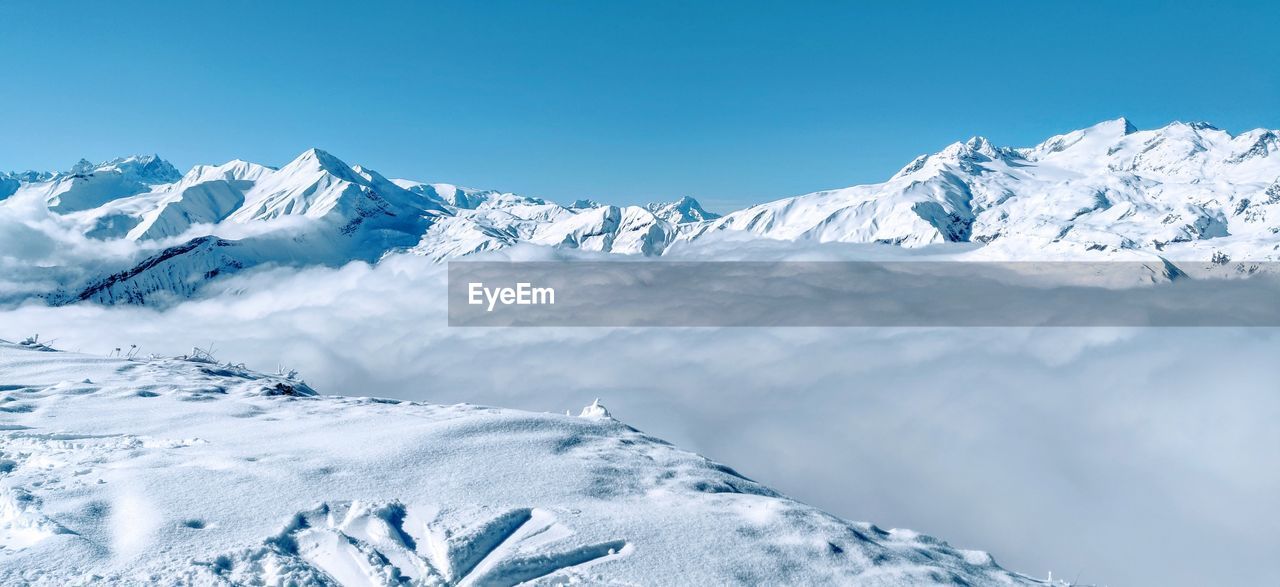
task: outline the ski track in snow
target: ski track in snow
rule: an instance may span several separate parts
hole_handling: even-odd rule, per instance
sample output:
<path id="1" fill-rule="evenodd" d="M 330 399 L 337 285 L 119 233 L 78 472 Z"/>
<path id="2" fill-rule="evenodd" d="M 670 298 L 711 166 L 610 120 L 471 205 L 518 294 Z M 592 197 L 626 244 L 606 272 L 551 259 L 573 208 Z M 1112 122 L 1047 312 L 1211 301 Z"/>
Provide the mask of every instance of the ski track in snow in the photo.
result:
<path id="1" fill-rule="evenodd" d="M 302 382 L 193 358 L 108 359 L 0 342 L 0 584 L 385 585 L 647 584 L 949 584 L 1002 585 L 1039 583 L 999 568 L 986 553 L 958 550 L 925 535 L 847 522 L 786 498 L 726 468 L 616 422 L 598 403 L 578 417 L 529 413 L 466 405 L 446 406 L 362 397 L 319 396 Z"/>

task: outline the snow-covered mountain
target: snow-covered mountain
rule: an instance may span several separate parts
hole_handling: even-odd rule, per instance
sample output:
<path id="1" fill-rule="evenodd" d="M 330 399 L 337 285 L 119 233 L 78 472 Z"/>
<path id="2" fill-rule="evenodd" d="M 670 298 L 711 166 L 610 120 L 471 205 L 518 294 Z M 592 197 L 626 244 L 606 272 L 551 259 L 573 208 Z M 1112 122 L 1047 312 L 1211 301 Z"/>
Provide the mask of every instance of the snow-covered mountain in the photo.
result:
<path id="1" fill-rule="evenodd" d="M 321 396 L 291 374 L 267 375 L 213 360 L 204 351 L 180 358 L 108 358 L 55 351 L 36 343 L 0 343 L 0 583 L 8 585 L 505 585 L 528 584 L 686 585 L 691 584 L 1026 585 L 1043 583 L 1002 569 L 987 553 L 958 549 L 929 536 L 840 519 L 788 498 L 729 469 L 615 421 L 597 400 L 576 416 L 531 413 L 459 404 L 450 406 L 361 397 Z"/>
<path id="2" fill-rule="evenodd" d="M 706 211 L 697 200 L 688 196 L 684 196 L 675 201 L 662 203 L 650 203 L 644 207 L 660 218 L 672 224 L 680 224 L 705 221 L 720 218 L 719 214 Z"/>
<path id="3" fill-rule="evenodd" d="M 984 245 L 968 256 L 992 259 L 1109 259 L 1259 261 L 1280 259 L 1280 132 L 1261 129 L 1233 135 L 1206 124 L 1177 123 L 1141 132 L 1123 118 L 1051 138 L 1029 148 L 1000 147 L 979 136 L 915 159 L 886 182 L 818 192 L 758 205 L 721 216 L 706 211 L 692 198 L 643 206 L 611 206 L 585 200 L 566 205 L 512 193 L 388 178 L 313 148 L 279 169 L 241 161 L 194 168 L 183 176 L 157 156 L 133 157 L 92 165 L 83 162 L 69 172 L 8 174 L 0 178 L 0 211 L 38 206 L 48 210 L 51 224 L 90 239 L 139 243 L 135 257 L 106 263 L 89 279 L 66 284 L 46 297 L 56 303 L 79 300 L 147 302 L 159 296 L 191 294 L 207 279 L 264 264 L 338 265 L 354 260 L 374 262 L 388 254 L 408 253 L 441 260 L 524 244 L 632 255 L 662 255 L 673 245 L 694 246 L 713 235 L 730 233 L 774 241 L 882 243 L 906 247 L 962 242 Z"/>
<path id="4" fill-rule="evenodd" d="M 149 191 L 150 186 L 176 181 L 181 175 L 171 164 L 154 155 L 120 158 L 94 166 L 83 159 L 68 172 L 53 174 L 27 172 L 26 177 L 37 181 L 23 181 L 11 194 L 29 193 L 44 200 L 51 211 L 63 214 L 96 208 L 117 199 Z"/>
<path id="5" fill-rule="evenodd" d="M 1276 131 L 1256 130 L 1235 136 L 1206 124 L 1175 123 L 1157 130 L 1139 131 L 1123 118 L 1051 138 L 1034 147 L 1018 149 L 994 146 L 982 136 L 955 143 L 937 153 L 918 157 L 884 183 L 814 193 L 747 208 L 700 226 L 683 237 L 691 240 L 713 231 L 745 231 L 770 239 L 886 243 L 912 247 L 938 243 L 970 241 L 991 244 L 986 253 L 1002 258 L 1100 253 L 1083 258 L 1154 255 L 1208 259 L 1215 253 L 1248 260 L 1275 260 L 1280 250 L 1280 146 Z"/>
<path id="6" fill-rule="evenodd" d="M 88 281 L 72 283 L 46 297 L 55 304 L 78 301 L 148 303 L 164 296 L 189 296 L 210 279 L 263 264 L 338 265 L 354 260 L 375 262 L 384 255 L 399 252 L 444 259 L 526 243 L 613 253 L 657 255 L 673 240 L 684 214 L 707 216 L 696 201 L 688 198 L 659 209 L 664 217 L 639 206 L 603 206 L 590 202 L 566 206 L 517 194 L 385 178 L 373 170 L 346 163 L 323 150 L 311 149 L 279 169 L 238 160 L 217 166 L 198 165 L 183 176 L 158 157 L 131 157 L 95 166 L 81 162 L 72 172 L 11 174 L 4 177 L 7 195 L 0 212 L 36 203 L 48 209 L 54 222 L 91 240 L 139 242 L 140 257 L 101 271 Z"/>

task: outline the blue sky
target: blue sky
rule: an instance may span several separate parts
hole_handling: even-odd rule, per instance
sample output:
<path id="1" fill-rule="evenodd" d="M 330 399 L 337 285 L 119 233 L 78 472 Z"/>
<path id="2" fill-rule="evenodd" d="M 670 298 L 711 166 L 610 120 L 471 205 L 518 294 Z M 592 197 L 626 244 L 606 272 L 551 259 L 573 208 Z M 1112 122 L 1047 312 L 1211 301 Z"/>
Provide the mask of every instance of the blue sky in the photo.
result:
<path id="1" fill-rule="evenodd" d="M 157 152 L 181 166 L 240 158 L 278 165 L 314 145 L 389 175 L 502 189 L 567 201 L 582 197 L 622 203 L 693 195 L 718 210 L 819 189 L 883 180 L 915 156 L 978 133 L 1006 145 L 1034 144 L 1047 136 L 1124 114 L 1144 129 L 1177 120 L 1207 120 L 1231 131 L 1280 126 L 1280 50 L 1274 28 L 1280 17 L 1276 3 L 1105 2 L 933 3 L 577 2 L 323 3 L 254 2 L 77 4 L 0 1 L 0 169 L 65 169 L 82 156 L 96 161 L 134 152 Z"/>

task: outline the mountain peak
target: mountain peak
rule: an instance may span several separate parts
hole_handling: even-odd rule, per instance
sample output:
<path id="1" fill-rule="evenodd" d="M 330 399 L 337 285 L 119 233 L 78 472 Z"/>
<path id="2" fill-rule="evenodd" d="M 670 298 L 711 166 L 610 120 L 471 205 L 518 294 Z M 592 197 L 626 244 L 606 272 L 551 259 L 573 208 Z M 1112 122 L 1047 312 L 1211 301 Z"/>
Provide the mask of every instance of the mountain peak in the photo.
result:
<path id="1" fill-rule="evenodd" d="M 156 154 L 150 155 L 135 155 L 117 158 L 103 163 L 97 166 L 95 171 L 113 169 L 131 177 L 144 184 L 163 184 L 176 182 L 181 179 L 182 175 L 173 165 Z"/>
<path id="2" fill-rule="evenodd" d="M 26 183 L 35 183 L 47 181 L 56 176 L 57 172 L 30 170 L 24 170 L 26 171 L 0 172 L 0 177 L 6 178 L 14 181 Z"/>
<path id="3" fill-rule="evenodd" d="M 966 141 L 951 143 L 935 156 L 945 159 L 962 161 L 979 160 L 992 160 L 1001 158 L 1007 150 L 995 146 L 984 136 L 974 136 Z"/>
<path id="4" fill-rule="evenodd" d="M 1084 130 L 1087 132 L 1091 130 L 1106 131 L 1117 134 L 1120 136 L 1124 136 L 1138 132 L 1138 128 L 1126 117 L 1121 116 L 1117 118 L 1100 122 Z"/>
<path id="5" fill-rule="evenodd" d="M 172 183 L 181 179 L 182 175 L 174 166 L 158 155 L 134 155 L 123 157 L 118 157 L 95 165 L 86 159 L 82 158 L 68 170 L 68 175 L 84 177 L 101 172 L 117 172 L 137 182 L 150 185 Z"/>
<path id="6" fill-rule="evenodd" d="M 598 208 L 602 206 L 600 203 L 590 199 L 578 199 L 568 206 L 569 209 L 589 209 Z"/>
<path id="7" fill-rule="evenodd" d="M 1054 136 L 1031 148 L 1018 150 L 1021 155 L 1036 161 L 1052 157 L 1068 156 L 1075 157 L 1079 156 L 1097 159 L 1100 153 L 1106 153 L 1129 135 L 1136 133 L 1138 129 L 1125 116 L 1104 121 L 1082 129 Z M 1070 155 L 1057 155 L 1069 151 Z"/>
<path id="8" fill-rule="evenodd" d="M 281 168 L 281 172 L 296 172 L 300 171 L 321 172 L 326 172 L 345 180 L 359 183 L 355 178 L 357 172 L 349 165 L 339 158 L 322 149 L 312 147 L 300 154 L 293 160 Z"/>
<path id="9" fill-rule="evenodd" d="M 313 158 L 332 157 L 332 155 L 325 150 L 315 147 L 311 147 L 301 153 L 299 157 L 308 158 Z"/>
<path id="10" fill-rule="evenodd" d="M 96 166 L 85 158 L 81 158 L 70 168 L 69 173 L 74 176 L 82 176 L 91 174 L 97 166 Z"/>
<path id="11" fill-rule="evenodd" d="M 1180 120 L 1172 123 L 1165 128 L 1176 127 L 1185 127 L 1195 131 L 1214 130 L 1222 130 L 1210 123 L 1201 121 L 1180 121 Z"/>
<path id="12" fill-rule="evenodd" d="M 714 219 L 719 218 L 719 214 L 706 211 L 696 199 L 686 195 L 673 202 L 647 204 L 645 208 L 658 217 L 676 224 Z"/>
<path id="13" fill-rule="evenodd" d="M 332 165 L 334 166 L 339 165 L 346 167 L 348 166 L 338 158 L 323 149 L 313 147 L 308 149 L 296 157 L 293 161 L 315 162 L 323 166 Z"/>
<path id="14" fill-rule="evenodd" d="M 980 136 L 972 136 L 965 144 L 967 148 L 976 152 L 990 153 L 994 154 L 995 149 L 987 138 Z"/>

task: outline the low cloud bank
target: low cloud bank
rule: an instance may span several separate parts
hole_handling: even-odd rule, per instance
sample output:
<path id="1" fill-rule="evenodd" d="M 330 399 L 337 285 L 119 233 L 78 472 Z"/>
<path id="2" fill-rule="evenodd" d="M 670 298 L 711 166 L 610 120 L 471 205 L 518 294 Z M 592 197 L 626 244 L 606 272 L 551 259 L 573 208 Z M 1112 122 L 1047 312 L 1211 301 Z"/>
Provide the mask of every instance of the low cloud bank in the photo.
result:
<path id="1" fill-rule="evenodd" d="M 1275 466 L 1274 447 L 1280 446 L 1277 335 L 1274 329 L 870 329 L 595 329 L 463 329 L 446 327 L 445 267 L 403 255 L 372 266 L 357 262 L 338 269 L 258 270 L 222 282 L 209 296 L 163 310 L 85 305 L 55 308 L 32 304 L 0 312 L 0 337 L 11 340 L 38 333 L 59 348 L 105 354 L 137 344 L 143 353 L 183 354 L 193 346 L 212 347 L 216 357 L 262 370 L 295 369 L 321 393 L 386 396 L 444 403 L 471 402 L 542 411 L 575 410 L 597 396 L 622 420 L 724 462 L 791 495 L 846 517 L 930 532 L 961 546 L 989 549 L 1009 568 L 1103 584 L 1268 584 L 1280 581 L 1271 559 L 1280 541 L 1269 529 L 1280 516 L 1280 468 Z M 31 238 L 29 257 L 52 254 Z M 553 253 L 515 252 L 541 258 Z"/>

